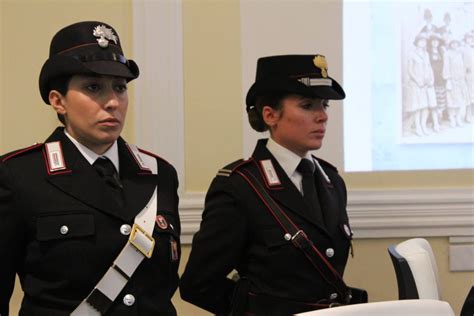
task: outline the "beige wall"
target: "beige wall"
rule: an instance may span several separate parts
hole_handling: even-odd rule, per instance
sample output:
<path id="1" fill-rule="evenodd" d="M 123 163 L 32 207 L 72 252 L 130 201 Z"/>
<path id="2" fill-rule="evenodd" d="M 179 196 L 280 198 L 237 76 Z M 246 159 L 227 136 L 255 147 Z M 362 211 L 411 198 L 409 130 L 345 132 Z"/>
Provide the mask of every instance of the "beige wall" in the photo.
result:
<path id="1" fill-rule="evenodd" d="M 216 170 L 227 163 L 240 158 L 242 149 L 242 111 L 240 49 L 239 4 L 237 0 L 220 1 L 216 0 L 185 0 L 183 7 L 184 54 L 185 122 L 185 144 L 186 158 L 185 162 L 186 178 L 186 191 L 205 191 L 211 179 L 215 174 Z M 219 155 L 215 154 L 218 149 Z"/>
<path id="2" fill-rule="evenodd" d="M 186 182 L 184 186 L 187 191 L 201 192 L 206 190 L 217 168 L 241 156 L 242 143 L 242 123 L 241 110 L 244 104 L 241 94 L 240 21 L 238 0 L 183 0 L 185 122 Z M 56 118 L 51 109 L 42 103 L 37 86 L 38 72 L 48 53 L 48 44 L 52 35 L 61 27 L 79 20 L 92 19 L 102 20 L 110 23 L 119 31 L 126 52 L 130 56 L 132 29 L 132 0 L 76 0 L 51 1 L 0 0 L 0 38 L 2 45 L 0 56 L 0 153 L 43 140 L 57 124 Z M 368 289 L 371 301 L 377 301 L 397 298 L 395 276 L 385 247 L 401 239 L 363 239 L 355 241 L 355 258 L 349 262 L 346 278 L 350 284 Z M 359 188 L 422 187 L 473 187 L 473 174 L 472 170 L 443 172 L 388 173 L 345 175 L 349 189 Z M 470 272 L 449 272 L 448 261 L 448 239 L 441 238 L 429 238 L 438 261 L 444 297 L 458 312 L 468 288 L 474 283 L 474 274 Z M 180 315 L 210 315 L 180 301 L 178 293 L 174 299 Z M 134 142 L 133 108 L 131 104 L 125 137 Z M 16 315 L 20 293 L 18 288 L 11 303 L 12 315 Z M 184 246 L 183 251 L 182 268 L 186 262 L 190 246 Z M 220 155 L 215 155 L 217 147 Z"/>

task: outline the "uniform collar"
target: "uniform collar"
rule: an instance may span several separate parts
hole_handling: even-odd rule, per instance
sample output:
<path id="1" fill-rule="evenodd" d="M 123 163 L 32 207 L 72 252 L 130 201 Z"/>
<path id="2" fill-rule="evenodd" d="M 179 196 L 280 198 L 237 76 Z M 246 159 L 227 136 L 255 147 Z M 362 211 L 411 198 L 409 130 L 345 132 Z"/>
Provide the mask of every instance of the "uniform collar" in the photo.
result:
<path id="1" fill-rule="evenodd" d="M 306 157 L 301 157 L 293 152 L 274 141 L 272 138 L 269 138 L 266 147 L 275 158 L 281 166 L 282 168 L 288 176 L 290 178 L 295 175 L 296 169 L 302 158 L 305 158 L 309 160 L 314 163 L 311 155 L 308 151 L 305 156 Z"/>
<path id="2" fill-rule="evenodd" d="M 118 149 L 117 140 L 113 144 L 104 154 L 100 155 L 97 154 L 79 142 L 74 138 L 64 129 L 65 134 L 71 141 L 88 162 L 92 165 L 99 157 L 106 157 L 111 160 L 115 167 L 119 173 L 119 164 Z"/>

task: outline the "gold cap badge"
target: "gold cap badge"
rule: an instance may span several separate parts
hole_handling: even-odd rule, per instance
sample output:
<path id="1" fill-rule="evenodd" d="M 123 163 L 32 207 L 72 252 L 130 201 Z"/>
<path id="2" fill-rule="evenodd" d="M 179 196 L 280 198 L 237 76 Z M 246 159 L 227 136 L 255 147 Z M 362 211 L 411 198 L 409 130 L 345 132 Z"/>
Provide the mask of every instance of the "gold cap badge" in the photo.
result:
<path id="1" fill-rule="evenodd" d="M 313 60 L 313 62 L 316 67 L 321 69 L 321 73 L 324 78 L 328 77 L 328 75 L 327 68 L 328 68 L 325 56 L 321 55 L 316 55 Z"/>

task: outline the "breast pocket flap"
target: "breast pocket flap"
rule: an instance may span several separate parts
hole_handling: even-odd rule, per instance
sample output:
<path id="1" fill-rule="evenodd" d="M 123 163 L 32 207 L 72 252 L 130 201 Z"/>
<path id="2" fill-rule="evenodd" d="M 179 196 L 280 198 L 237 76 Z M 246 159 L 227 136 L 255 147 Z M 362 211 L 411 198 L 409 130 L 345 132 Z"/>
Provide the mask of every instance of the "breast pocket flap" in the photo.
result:
<path id="1" fill-rule="evenodd" d="M 63 239 L 88 236 L 93 235 L 95 231 L 94 218 L 92 214 L 78 213 L 73 214 L 49 214 L 38 217 L 37 222 L 37 239 L 40 241 L 44 241 L 58 239 Z"/>

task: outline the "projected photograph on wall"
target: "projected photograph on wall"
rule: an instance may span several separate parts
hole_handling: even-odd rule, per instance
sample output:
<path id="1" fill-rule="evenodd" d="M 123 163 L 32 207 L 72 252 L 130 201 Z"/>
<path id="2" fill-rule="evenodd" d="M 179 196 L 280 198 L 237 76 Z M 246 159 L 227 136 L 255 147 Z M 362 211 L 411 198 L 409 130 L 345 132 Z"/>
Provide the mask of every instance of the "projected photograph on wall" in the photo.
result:
<path id="1" fill-rule="evenodd" d="M 343 81 L 347 96 L 344 102 L 344 164 L 346 172 L 369 171 L 459 169 L 474 168 L 474 90 L 473 73 L 474 51 L 474 2 L 468 1 L 345 1 L 343 7 L 343 48 L 344 68 Z"/>

